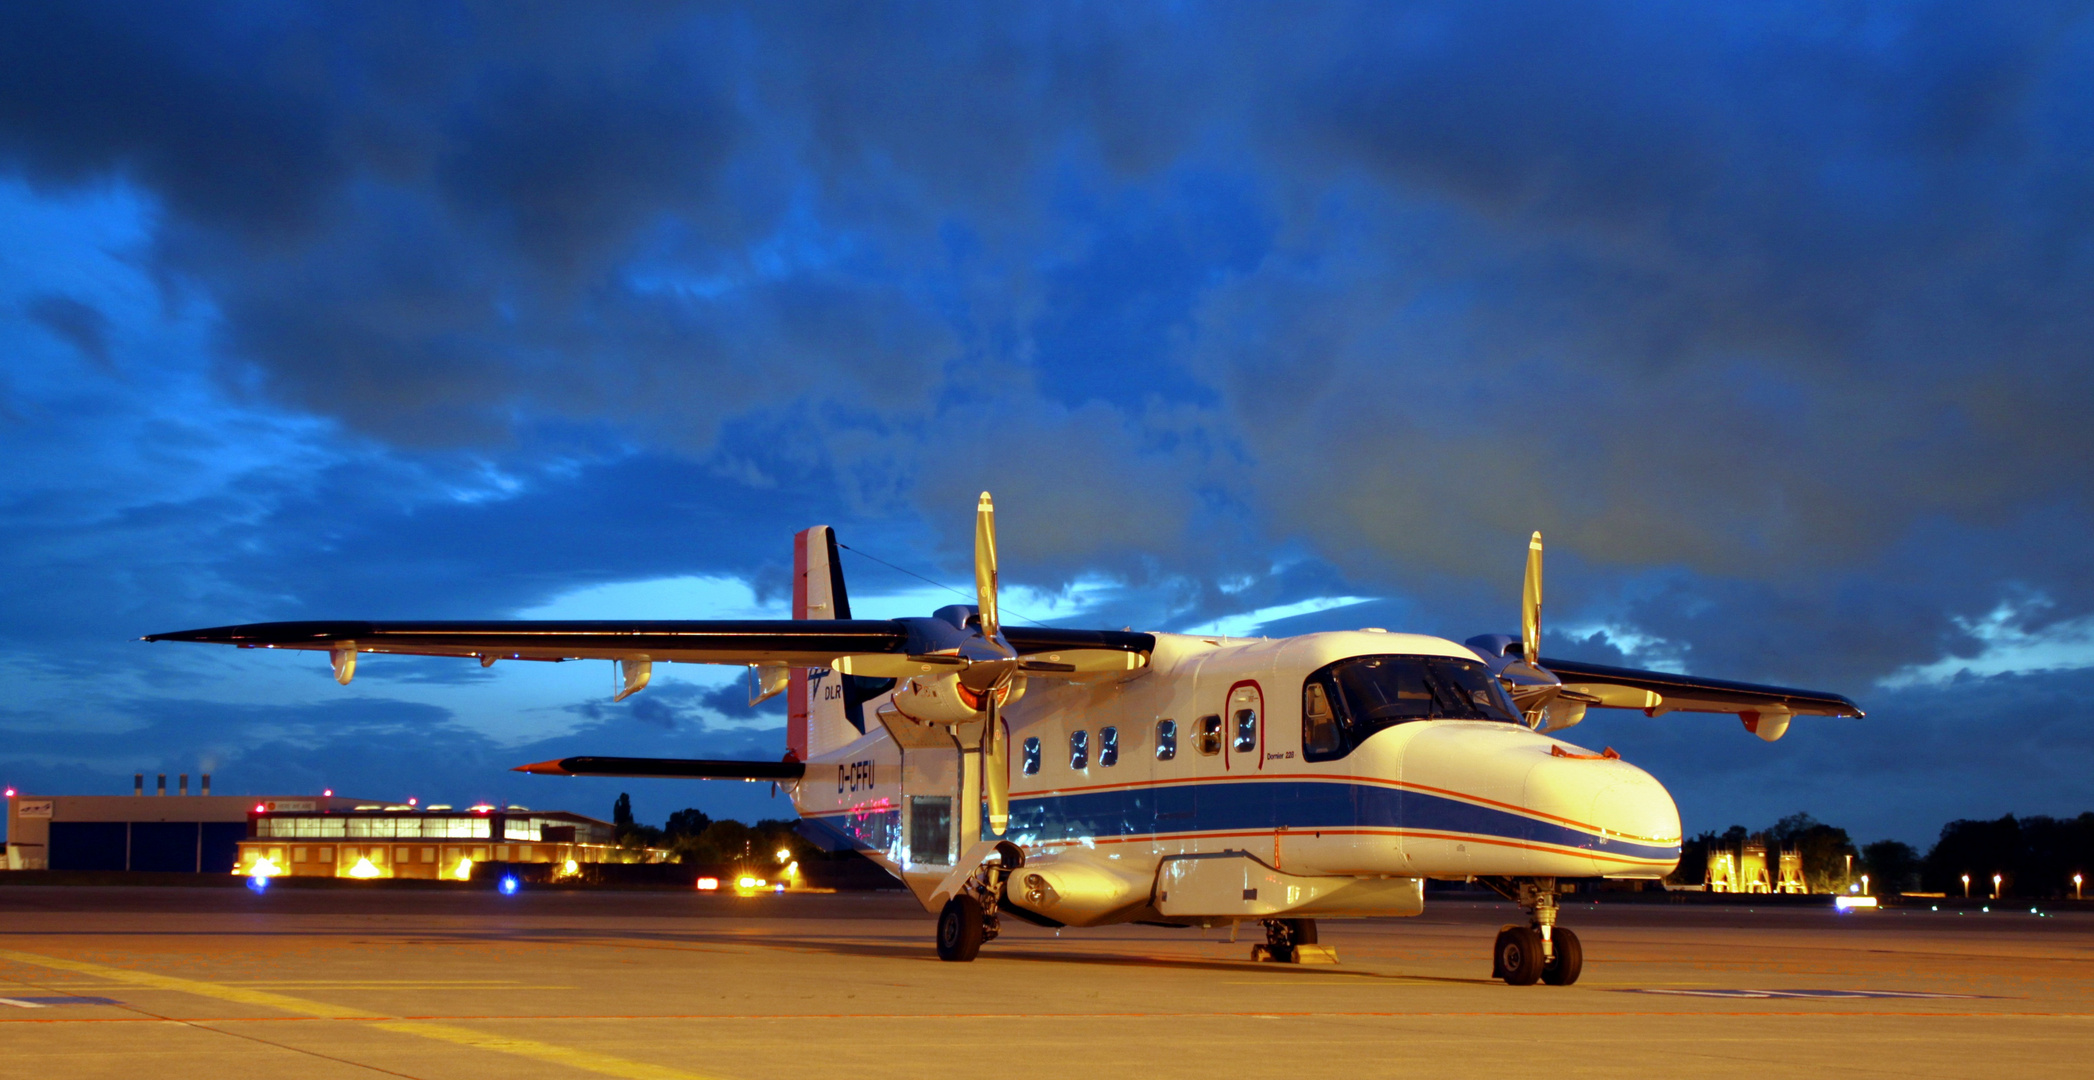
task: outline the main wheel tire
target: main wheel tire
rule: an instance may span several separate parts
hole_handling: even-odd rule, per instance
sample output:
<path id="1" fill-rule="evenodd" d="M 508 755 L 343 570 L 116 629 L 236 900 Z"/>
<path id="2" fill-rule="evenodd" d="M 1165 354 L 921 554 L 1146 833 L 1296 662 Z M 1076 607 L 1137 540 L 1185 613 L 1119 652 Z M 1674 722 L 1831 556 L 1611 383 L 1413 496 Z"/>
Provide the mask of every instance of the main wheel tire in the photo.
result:
<path id="1" fill-rule="evenodd" d="M 1530 928 L 1510 925 L 1500 932 L 1494 946 L 1494 972 L 1509 985 L 1520 986 L 1531 985 L 1538 981 L 1542 974 L 1543 964 L 1539 934 Z"/>
<path id="2" fill-rule="evenodd" d="M 952 962 L 969 962 L 975 958 L 985 938 L 984 912 L 979 902 L 972 897 L 962 895 L 949 900 L 941 912 L 937 927 L 937 951 L 941 960 Z"/>
<path id="3" fill-rule="evenodd" d="M 1317 924 L 1314 919 L 1293 919 L 1287 921 L 1292 931 L 1292 943 L 1298 945 L 1318 944 L 1318 933 Z"/>
<path id="4" fill-rule="evenodd" d="M 1566 986 L 1576 982 L 1582 970 L 1582 947 L 1576 934 L 1570 930 L 1559 926 L 1552 929 L 1552 940 L 1553 958 L 1543 967 L 1542 980 L 1549 985 Z"/>

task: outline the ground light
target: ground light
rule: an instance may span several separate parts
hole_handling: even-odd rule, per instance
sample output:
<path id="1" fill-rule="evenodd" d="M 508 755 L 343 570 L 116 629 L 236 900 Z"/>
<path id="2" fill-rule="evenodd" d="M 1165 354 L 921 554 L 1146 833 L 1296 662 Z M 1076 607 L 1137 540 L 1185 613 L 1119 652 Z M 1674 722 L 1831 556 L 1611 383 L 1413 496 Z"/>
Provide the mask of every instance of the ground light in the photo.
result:
<path id="1" fill-rule="evenodd" d="M 1835 907 L 1837 911 L 1844 913 L 1850 911 L 1876 909 L 1878 905 L 1877 897 L 1866 895 L 1841 895 L 1835 897 Z"/>
<path id="2" fill-rule="evenodd" d="M 703 891 L 713 891 L 718 889 L 720 885 L 719 879 L 715 877 L 699 877 L 696 882 L 696 889 Z"/>
<path id="3" fill-rule="evenodd" d="M 248 877 L 248 887 L 258 894 L 265 893 L 269 886 L 270 878 L 265 875 L 258 874 Z"/>
<path id="4" fill-rule="evenodd" d="M 521 886 L 519 880 L 513 873 L 502 877 L 498 885 L 498 891 L 505 896 L 515 895 Z"/>

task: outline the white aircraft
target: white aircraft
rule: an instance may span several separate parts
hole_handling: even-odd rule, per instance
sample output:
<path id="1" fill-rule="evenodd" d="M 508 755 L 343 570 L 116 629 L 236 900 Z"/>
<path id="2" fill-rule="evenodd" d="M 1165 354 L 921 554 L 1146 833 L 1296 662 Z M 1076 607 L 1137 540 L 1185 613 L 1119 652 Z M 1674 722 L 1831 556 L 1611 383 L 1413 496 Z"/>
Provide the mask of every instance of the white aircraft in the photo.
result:
<path id="1" fill-rule="evenodd" d="M 162 634 L 146 638 L 329 651 L 338 682 L 350 682 L 360 652 L 552 661 L 600 657 L 622 665 L 621 699 L 646 687 L 655 661 L 749 665 L 757 700 L 789 693 L 788 750 L 779 762 L 574 757 L 519 767 L 538 774 L 777 780 L 787 787 L 809 835 L 862 852 L 902 881 L 937 919 L 937 952 L 944 960 L 971 961 L 1005 914 L 1041 925 L 1082 927 L 1131 922 L 1177 926 L 1263 923 L 1265 958 L 1293 960 L 1317 940 L 1316 918 L 1419 915 L 1425 879 L 1480 881 L 1519 904 L 1528 923 L 1502 928 L 1493 950 L 1494 976 L 1514 985 L 1574 983 L 1583 963 L 1577 935 L 1556 923 L 1562 879 L 1658 879 L 1676 867 L 1682 835 L 1676 805 L 1659 782 L 1609 749 L 1596 753 L 1553 737 L 1596 707 L 1735 714 L 1762 740 L 1780 739 L 1793 715 L 1863 716 L 1845 696 L 1539 658 L 1542 537 L 1529 542 L 1520 634 L 1453 640 L 1372 629 L 1271 639 L 1006 626 L 999 616 L 993 505 L 985 492 L 978 506 L 975 563 L 978 604 L 945 607 L 928 618 L 852 620 L 833 530 L 821 525 L 797 534 L 791 621 L 269 623 Z"/>

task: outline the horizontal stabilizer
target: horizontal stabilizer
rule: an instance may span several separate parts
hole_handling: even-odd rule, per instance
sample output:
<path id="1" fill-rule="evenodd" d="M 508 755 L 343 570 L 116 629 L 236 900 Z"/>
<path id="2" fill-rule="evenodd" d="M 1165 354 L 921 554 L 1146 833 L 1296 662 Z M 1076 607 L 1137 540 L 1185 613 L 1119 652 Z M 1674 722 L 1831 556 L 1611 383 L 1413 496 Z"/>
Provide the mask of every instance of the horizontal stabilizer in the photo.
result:
<path id="1" fill-rule="evenodd" d="M 578 756 L 514 767 L 513 771 L 543 775 L 756 780 L 797 780 L 804 774 L 805 764 L 797 761 L 754 761 Z"/>

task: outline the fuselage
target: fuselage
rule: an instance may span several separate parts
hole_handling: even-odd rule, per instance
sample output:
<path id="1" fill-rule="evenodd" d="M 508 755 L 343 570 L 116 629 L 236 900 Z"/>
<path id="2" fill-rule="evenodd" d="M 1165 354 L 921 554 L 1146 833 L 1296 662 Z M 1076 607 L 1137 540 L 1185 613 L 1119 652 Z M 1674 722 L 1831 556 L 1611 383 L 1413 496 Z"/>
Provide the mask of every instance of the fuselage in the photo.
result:
<path id="1" fill-rule="evenodd" d="M 1235 639 L 1159 634 L 1146 671 L 1093 684 L 1036 680 L 1006 707 L 1011 818 L 1005 836 L 1041 865 L 1067 864 L 1125 881 L 1125 903 L 1100 903 L 1098 920 L 1242 916 L 1233 902 L 1220 911 L 1160 910 L 1159 868 L 1197 865 L 1187 859 L 1233 858 L 1304 895 L 1316 891 L 1311 879 L 1455 879 L 1484 876 L 1657 878 L 1673 869 L 1679 856 L 1680 822 L 1670 794 L 1644 770 L 1502 719 L 1416 719 L 1394 722 L 1335 749 L 1304 724 L 1322 705 L 1304 694 L 1311 677 L 1353 657 L 1443 657 L 1473 663 L 1476 654 L 1453 642 L 1427 636 L 1360 631 L 1271 639 Z M 968 849 L 987 837 L 978 784 L 978 725 L 916 725 L 893 709 L 891 695 L 866 703 L 864 733 L 834 746 L 812 746 L 806 776 L 793 795 L 803 818 L 883 864 L 927 901 Z M 1376 902 L 1364 899 L 1345 910 L 1371 914 Z M 1390 913 L 1413 913 L 1414 904 L 1390 900 Z"/>

